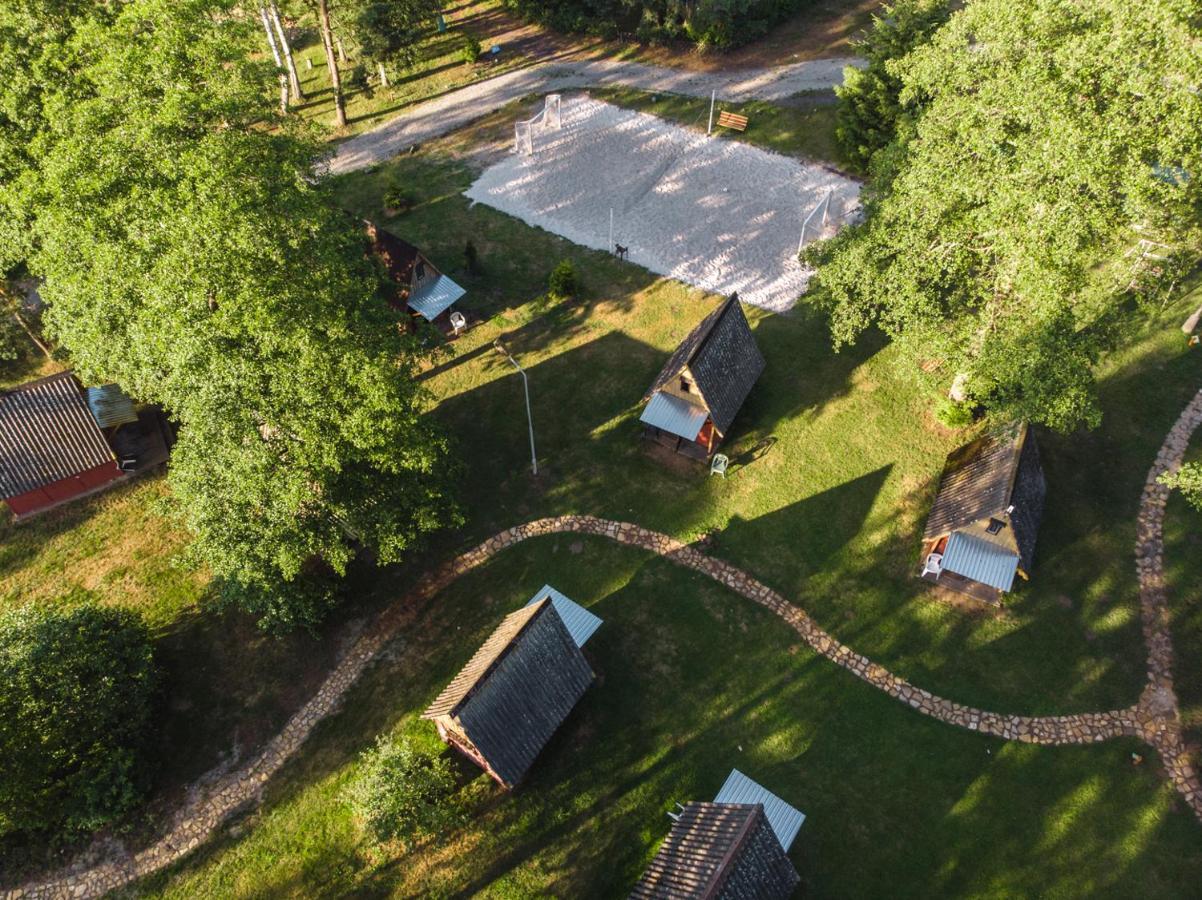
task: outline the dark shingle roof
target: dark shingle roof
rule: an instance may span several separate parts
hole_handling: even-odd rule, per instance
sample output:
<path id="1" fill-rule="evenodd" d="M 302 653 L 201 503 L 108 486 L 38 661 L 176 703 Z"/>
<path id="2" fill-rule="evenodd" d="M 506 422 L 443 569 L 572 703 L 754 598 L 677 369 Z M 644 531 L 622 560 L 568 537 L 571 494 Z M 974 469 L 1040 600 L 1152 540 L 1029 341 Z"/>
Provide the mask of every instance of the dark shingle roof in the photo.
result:
<path id="1" fill-rule="evenodd" d="M 657 854 L 630 895 L 631 900 L 682 900 L 686 898 L 721 898 L 725 900 L 783 900 L 792 894 L 801 880 L 773 832 L 761 805 L 692 802 L 686 805 Z"/>
<path id="2" fill-rule="evenodd" d="M 1000 517 L 1011 503 L 1011 495 L 1027 430 L 1025 424 L 1016 422 L 997 434 L 987 434 L 955 451 L 948 457 L 924 532 L 924 538 L 933 539 L 988 517 Z"/>
<path id="3" fill-rule="evenodd" d="M 690 368 L 699 391 L 708 406 L 715 426 L 721 434 L 725 434 L 765 366 L 765 360 L 760 352 L 736 294 L 732 294 L 697 326 L 674 351 L 647 394 L 647 398 L 677 377 L 686 367 Z"/>
<path id="4" fill-rule="evenodd" d="M 423 715 L 430 720 L 446 714 L 458 720 L 464 732 L 504 782 L 510 786 L 521 780 L 541 750 L 594 679 L 594 673 L 549 598 L 509 614 Z"/>
<path id="5" fill-rule="evenodd" d="M 114 459 L 114 455 L 88 407 L 83 392 L 69 371 L 30 382 L 0 394 L 0 498 L 7 499 L 92 469 Z"/>

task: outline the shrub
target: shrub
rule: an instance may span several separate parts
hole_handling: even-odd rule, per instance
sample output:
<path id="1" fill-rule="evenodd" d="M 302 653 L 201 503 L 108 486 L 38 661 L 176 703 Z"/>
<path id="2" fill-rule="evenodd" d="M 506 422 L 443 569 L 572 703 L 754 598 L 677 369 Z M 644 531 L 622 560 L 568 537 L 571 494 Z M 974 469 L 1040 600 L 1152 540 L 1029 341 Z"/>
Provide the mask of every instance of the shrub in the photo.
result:
<path id="1" fill-rule="evenodd" d="M 479 262 L 478 251 L 473 241 L 469 239 L 465 242 L 464 253 L 465 265 L 469 274 L 477 274 L 479 271 Z"/>
<path id="2" fill-rule="evenodd" d="M 407 739 L 396 740 L 391 736 L 381 736 L 374 747 L 364 753 L 361 760 L 361 771 L 346 791 L 346 800 L 377 842 L 396 840 L 407 841 L 454 827 L 462 823 L 467 815 L 456 797 L 457 787 L 447 758 L 418 751 Z"/>
<path id="3" fill-rule="evenodd" d="M 578 288 L 578 283 L 575 270 L 570 260 L 563 260 L 551 271 L 548 281 L 549 294 L 562 299 L 574 296 Z"/>
<path id="4" fill-rule="evenodd" d="M 86 605 L 66 612 L 42 605 L 32 605 L 0 613 L 0 804 L 0 832 L 42 832 L 65 837 L 99 828 L 117 819 L 141 798 L 145 780 L 145 753 L 157 680 L 148 631 L 140 619 L 128 611 Z"/>
<path id="5" fill-rule="evenodd" d="M 409 211 L 415 203 L 412 196 L 402 188 L 394 185 L 388 188 L 383 195 L 385 210 L 388 215 L 393 216 Z"/>
<path id="6" fill-rule="evenodd" d="M 464 43 L 461 51 L 461 55 L 465 63 L 471 65 L 476 63 L 480 58 L 482 51 L 481 43 L 472 33 L 466 33 L 464 39 Z"/>
<path id="7" fill-rule="evenodd" d="M 935 416 L 945 426 L 951 428 L 961 428 L 972 424 L 975 417 L 973 405 L 967 402 L 959 402 L 945 397 L 940 399 L 935 409 Z"/>

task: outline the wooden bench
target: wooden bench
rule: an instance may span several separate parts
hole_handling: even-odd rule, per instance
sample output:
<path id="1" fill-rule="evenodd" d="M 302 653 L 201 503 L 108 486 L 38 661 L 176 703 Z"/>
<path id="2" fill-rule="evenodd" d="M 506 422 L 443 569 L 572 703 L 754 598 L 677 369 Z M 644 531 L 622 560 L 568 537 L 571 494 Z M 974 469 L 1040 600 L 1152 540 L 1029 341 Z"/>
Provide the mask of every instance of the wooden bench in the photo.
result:
<path id="1" fill-rule="evenodd" d="M 719 127 L 723 127 L 733 129 L 741 132 L 745 131 L 748 126 L 748 117 L 725 111 L 721 111 L 719 115 L 718 122 Z"/>

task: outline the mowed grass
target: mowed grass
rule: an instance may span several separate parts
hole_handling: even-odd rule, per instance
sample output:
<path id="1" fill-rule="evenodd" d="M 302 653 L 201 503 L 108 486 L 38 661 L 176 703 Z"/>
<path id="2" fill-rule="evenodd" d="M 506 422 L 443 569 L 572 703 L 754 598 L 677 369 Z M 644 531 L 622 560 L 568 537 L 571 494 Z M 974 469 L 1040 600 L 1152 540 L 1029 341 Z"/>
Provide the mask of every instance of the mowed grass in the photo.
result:
<path id="1" fill-rule="evenodd" d="M 760 101 L 741 103 L 722 101 L 716 103 L 714 110 L 714 132 L 732 140 L 737 140 L 780 153 L 840 165 L 845 162 L 834 138 L 836 107 L 833 92 L 814 92 L 793 98 L 788 106 Z M 671 94 L 651 94 L 626 88 L 608 88 L 590 92 L 604 100 L 704 132 L 709 124 L 710 100 Z M 748 117 L 748 128 L 742 133 L 718 127 L 719 113 L 725 110 Z"/>
<path id="2" fill-rule="evenodd" d="M 265 805 L 189 861 L 141 886 L 149 897 L 379 896 L 616 896 L 627 892 L 667 831 L 673 801 L 710 798 L 736 765 L 809 815 L 791 855 L 813 896 L 1181 896 L 1202 874 L 1198 824 L 1166 785 L 1154 755 L 1132 740 L 1079 748 L 1041 748 L 997 741 L 922 718 L 809 651 L 778 619 L 693 572 L 602 540 L 562 535 L 531 540 L 462 579 L 421 611 L 267 793 Z M 414 210 L 387 223 L 470 289 L 464 304 L 486 318 L 427 372 L 433 412 L 455 437 L 462 460 L 461 498 L 469 524 L 402 569 L 356 574 L 365 609 L 401 599 L 420 570 L 504 527 L 544 515 L 581 512 L 636 522 L 689 540 L 707 538 L 708 552 L 743 567 L 797 602 L 840 639 L 921 685 L 954 699 L 1002 711 L 1058 713 L 1125 706 L 1135 700 L 1145 677 L 1132 551 L 1139 489 L 1164 434 L 1198 384 L 1198 355 L 1186 352 L 1177 329 L 1185 299 L 1102 366 L 1105 425 L 1095 433 L 1060 436 L 1038 432 L 1051 490 L 1034 573 L 1001 616 L 944 602 L 914 578 L 921 524 L 946 452 L 970 436 L 938 427 L 919 381 L 880 339 L 834 355 L 821 320 L 801 309 L 779 317 L 748 311 L 769 367 L 740 415 L 726 448 L 734 463 L 726 480 L 648 457 L 637 442 L 639 399 L 672 347 L 720 299 L 664 280 L 464 200 L 475 162 L 465 153 L 475 141 L 505 135 L 512 108 L 466 133 L 340 183 L 346 204 L 358 214 L 380 216 L 385 186 L 404 183 L 417 195 Z M 381 732 L 395 730 L 433 746 L 432 728 L 417 717 L 501 618 L 549 581 L 606 621 L 587 649 L 599 679 L 539 759 L 529 781 L 509 796 L 467 766 L 460 767 L 471 824 L 410 847 L 372 848 L 339 797 L 360 752 Z M 500 337 L 529 372 L 541 476 L 531 478 L 521 384 L 491 343 Z M 584 284 L 579 299 L 553 302 L 542 295 L 546 273 L 561 257 L 573 260 Z M 461 251 L 469 238 L 480 251 L 483 273 L 467 275 Z M 1196 655 L 1201 634 L 1181 635 L 1179 658 Z"/>

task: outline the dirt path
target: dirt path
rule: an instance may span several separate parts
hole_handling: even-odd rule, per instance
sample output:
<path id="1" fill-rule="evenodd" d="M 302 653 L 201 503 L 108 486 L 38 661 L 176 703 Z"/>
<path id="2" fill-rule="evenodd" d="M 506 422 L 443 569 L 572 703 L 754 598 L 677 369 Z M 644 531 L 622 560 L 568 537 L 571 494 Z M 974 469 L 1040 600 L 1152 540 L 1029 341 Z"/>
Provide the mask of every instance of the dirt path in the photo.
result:
<path id="1" fill-rule="evenodd" d="M 1200 390 L 1169 432 L 1150 471 L 1142 497 L 1136 551 L 1144 632 L 1149 652 L 1148 683 L 1137 704 L 1124 709 L 1040 717 L 998 713 L 965 706 L 911 684 L 833 638 L 798 607 L 745 572 L 669 536 L 631 524 L 584 516 L 567 516 L 537 520 L 500 533 L 422 578 L 408 597 L 386 610 L 343 658 L 318 691 L 263 750 L 239 770 L 199 782 L 174 817 L 168 833 L 148 848 L 93 867 L 70 867 L 42 881 L 5 891 L 4 900 L 98 897 L 176 863 L 211 837 L 231 814 L 259 803 L 263 785 L 300 749 L 316 724 L 337 710 L 346 692 L 400 628 L 456 579 L 486 563 L 501 552 L 531 538 L 550 534 L 569 533 L 597 536 L 657 554 L 714 579 L 744 597 L 772 611 L 799 634 L 813 650 L 869 684 L 926 715 L 955 726 L 1021 742 L 1054 745 L 1094 743 L 1121 736 L 1139 736 L 1159 752 L 1174 786 L 1202 821 L 1202 786 L 1184 743 L 1172 675 L 1173 654 L 1163 573 L 1163 515 L 1169 491 L 1157 482 L 1161 474 L 1179 469 L 1191 436 L 1202 423 L 1202 394 Z"/>
<path id="2" fill-rule="evenodd" d="M 829 89 L 841 83 L 844 67 L 860 63 L 850 56 L 800 62 L 780 67 L 717 72 L 691 71 L 624 61 L 602 59 L 545 63 L 512 71 L 443 94 L 340 144 L 328 166 L 331 174 L 351 172 L 379 164 L 410 147 L 458 129 L 508 103 L 528 95 L 593 87 L 628 87 L 646 91 L 708 98 L 715 90 L 719 98 L 736 102 L 752 99 L 779 100 L 805 91 Z"/>

